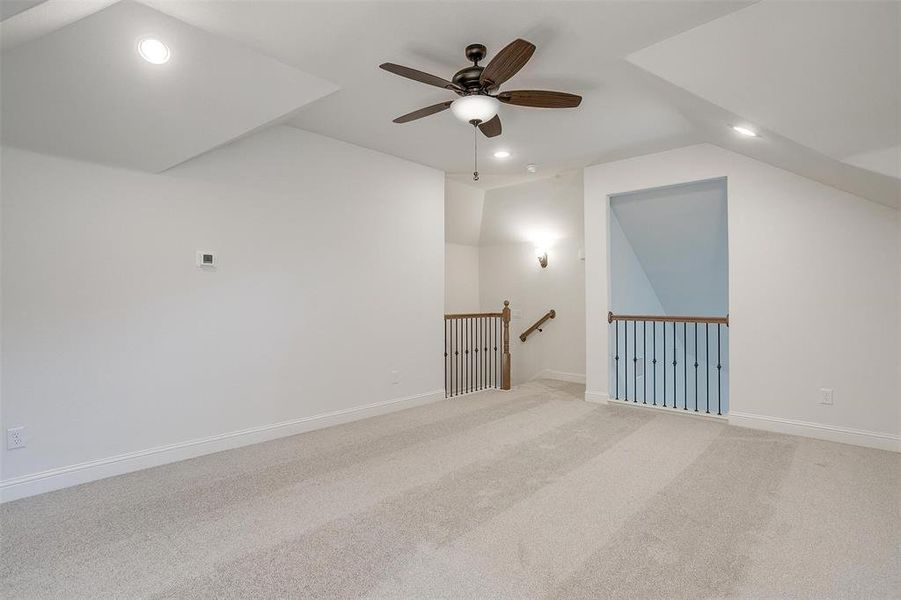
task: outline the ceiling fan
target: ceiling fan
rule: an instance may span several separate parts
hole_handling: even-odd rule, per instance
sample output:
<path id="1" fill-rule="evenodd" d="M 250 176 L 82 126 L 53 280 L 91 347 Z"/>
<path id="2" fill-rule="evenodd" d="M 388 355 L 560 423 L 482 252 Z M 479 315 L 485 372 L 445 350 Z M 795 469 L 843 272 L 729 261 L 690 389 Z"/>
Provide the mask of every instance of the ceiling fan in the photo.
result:
<path id="1" fill-rule="evenodd" d="M 477 64 L 486 57 L 486 47 L 481 44 L 471 44 L 465 48 L 466 58 L 474 64 L 462 69 L 455 74 L 450 81 L 418 70 L 391 63 L 380 64 L 380 68 L 398 75 L 424 83 L 450 90 L 461 97 L 456 100 L 444 102 L 420 109 L 394 119 L 394 123 L 405 123 L 434 114 L 450 108 L 458 118 L 467 122 L 478 121 L 479 128 L 488 138 L 501 134 L 501 124 L 496 112 L 500 103 L 511 105 L 544 108 L 573 108 L 579 106 L 582 96 L 561 92 L 537 90 L 516 90 L 497 93 L 499 86 L 515 75 L 530 59 L 536 48 L 534 44 L 518 38 L 504 48 L 484 67 Z"/>
<path id="2" fill-rule="evenodd" d="M 535 45 L 525 40 L 518 39 L 504 47 L 484 68 L 478 64 L 486 57 L 486 47 L 481 44 L 471 44 L 465 48 L 465 57 L 474 64 L 460 70 L 449 80 L 414 69 L 392 63 L 381 64 L 380 68 L 401 76 L 451 91 L 461 97 L 456 99 L 425 107 L 394 119 L 394 123 L 405 123 L 438 113 L 450 108 L 456 117 L 477 127 L 488 138 L 502 134 L 502 127 L 497 112 L 501 103 L 510 105 L 543 108 L 575 108 L 581 103 L 581 96 L 564 92 L 537 90 L 522 90 L 498 92 L 499 87 L 517 73 L 529 60 L 536 49 Z M 478 180 L 477 166 L 474 172 L 474 179 Z"/>

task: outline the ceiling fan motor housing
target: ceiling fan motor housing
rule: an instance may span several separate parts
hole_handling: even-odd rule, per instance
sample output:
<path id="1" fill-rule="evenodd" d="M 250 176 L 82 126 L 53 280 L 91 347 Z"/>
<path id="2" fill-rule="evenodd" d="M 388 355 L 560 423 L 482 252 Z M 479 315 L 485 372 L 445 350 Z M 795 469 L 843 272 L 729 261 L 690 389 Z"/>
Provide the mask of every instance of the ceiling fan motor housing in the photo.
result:
<path id="1" fill-rule="evenodd" d="M 463 88 L 465 94 L 484 93 L 489 90 L 483 88 L 480 82 L 480 78 L 484 68 L 477 64 L 486 57 L 487 51 L 486 47 L 481 44 L 471 44 L 465 48 L 465 54 L 467 59 L 473 62 L 473 65 L 462 69 L 453 76 L 452 82 Z"/>
<path id="2" fill-rule="evenodd" d="M 468 93 L 476 93 L 482 88 L 479 82 L 483 67 L 474 65 L 460 70 L 452 77 L 452 82 L 460 86 Z"/>

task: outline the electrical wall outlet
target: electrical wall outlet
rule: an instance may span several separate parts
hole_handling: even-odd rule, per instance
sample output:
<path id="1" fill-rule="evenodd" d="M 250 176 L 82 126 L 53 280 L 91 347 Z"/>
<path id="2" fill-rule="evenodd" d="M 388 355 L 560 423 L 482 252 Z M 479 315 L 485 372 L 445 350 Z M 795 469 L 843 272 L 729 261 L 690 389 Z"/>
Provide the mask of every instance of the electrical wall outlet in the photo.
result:
<path id="1" fill-rule="evenodd" d="M 400 372 L 397 370 L 392 370 L 391 373 L 391 383 L 394 384 L 399 384 L 400 382 Z"/>
<path id="2" fill-rule="evenodd" d="M 826 388 L 822 388 L 820 391 L 820 404 L 827 405 L 833 405 L 833 389 Z"/>
<path id="3" fill-rule="evenodd" d="M 26 447 L 25 434 L 25 427 L 20 426 L 7 429 L 7 449 L 10 450 Z"/>

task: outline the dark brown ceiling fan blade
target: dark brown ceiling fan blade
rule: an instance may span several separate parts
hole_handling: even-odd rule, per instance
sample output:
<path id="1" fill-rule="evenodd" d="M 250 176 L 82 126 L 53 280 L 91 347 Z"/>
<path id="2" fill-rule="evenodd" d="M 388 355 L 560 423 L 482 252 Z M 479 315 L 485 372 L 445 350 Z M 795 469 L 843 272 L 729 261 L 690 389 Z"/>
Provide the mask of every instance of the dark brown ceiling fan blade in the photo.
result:
<path id="1" fill-rule="evenodd" d="M 493 118 L 486 122 L 478 124 L 478 127 L 485 136 L 490 138 L 501 134 L 502 131 L 501 122 L 497 114 Z"/>
<path id="2" fill-rule="evenodd" d="M 404 123 L 425 117 L 448 109 L 452 103 L 452 101 L 445 102 L 429 106 L 406 114 L 393 120 L 394 123 Z"/>
<path id="3" fill-rule="evenodd" d="M 480 83 L 483 87 L 494 88 L 505 82 L 518 72 L 530 59 L 536 48 L 534 44 L 521 39 L 516 39 L 500 51 L 489 63 L 482 72 L 480 76 Z"/>
<path id="4" fill-rule="evenodd" d="M 415 69 L 391 63 L 382 63 L 380 68 L 389 72 L 423 83 L 455 91 L 459 91 L 460 87 L 449 81 L 444 79 Z"/>
<path id="5" fill-rule="evenodd" d="M 573 108 L 580 105 L 582 97 L 577 95 L 561 92 L 537 90 L 519 90 L 503 92 L 497 95 L 498 100 L 504 103 L 513 105 L 522 106 L 544 108 Z"/>

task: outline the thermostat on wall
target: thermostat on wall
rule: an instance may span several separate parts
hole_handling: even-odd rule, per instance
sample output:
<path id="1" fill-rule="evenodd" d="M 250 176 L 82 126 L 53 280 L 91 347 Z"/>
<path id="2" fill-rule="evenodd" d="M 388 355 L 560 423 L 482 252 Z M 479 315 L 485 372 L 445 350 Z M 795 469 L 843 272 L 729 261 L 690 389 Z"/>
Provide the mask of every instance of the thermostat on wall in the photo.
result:
<path id="1" fill-rule="evenodd" d="M 212 267 L 216 266 L 216 261 L 214 253 L 209 251 L 196 251 L 196 266 L 201 267 Z"/>

